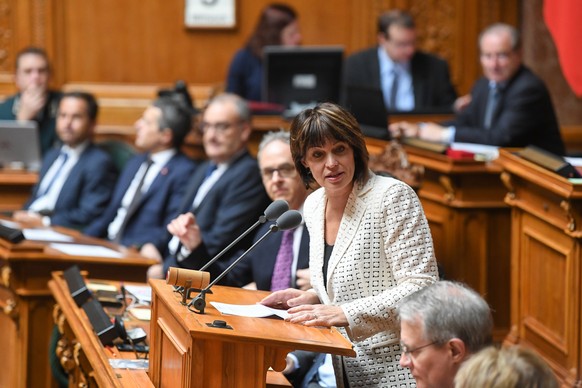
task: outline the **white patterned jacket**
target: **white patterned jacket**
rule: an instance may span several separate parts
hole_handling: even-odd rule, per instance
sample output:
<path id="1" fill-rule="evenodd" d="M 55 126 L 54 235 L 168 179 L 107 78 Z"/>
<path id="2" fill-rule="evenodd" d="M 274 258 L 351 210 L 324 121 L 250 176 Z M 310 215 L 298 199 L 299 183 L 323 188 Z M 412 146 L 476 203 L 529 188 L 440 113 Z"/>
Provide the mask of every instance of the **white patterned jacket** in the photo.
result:
<path id="1" fill-rule="evenodd" d="M 347 338 L 353 342 L 357 357 L 344 360 L 350 387 L 365 386 L 370 387 L 415 386 L 414 380 L 408 372 L 402 370 L 398 363 L 400 355 L 398 322 L 395 309 L 398 302 L 404 297 L 438 280 L 436 262 L 430 230 L 418 197 L 408 185 L 396 179 L 377 176 L 370 171 L 370 177 L 363 187 L 356 183 L 348 200 L 328 265 L 327 292 L 324 285 L 323 272 L 324 243 L 326 195 L 324 189 L 317 190 L 308 197 L 304 206 L 305 219 L 310 235 L 310 259 L 311 283 L 322 303 L 341 306 L 349 322 L 349 326 L 341 330 Z M 342 381 L 341 359 L 335 356 L 334 365 L 339 387 L 343 386 Z"/>

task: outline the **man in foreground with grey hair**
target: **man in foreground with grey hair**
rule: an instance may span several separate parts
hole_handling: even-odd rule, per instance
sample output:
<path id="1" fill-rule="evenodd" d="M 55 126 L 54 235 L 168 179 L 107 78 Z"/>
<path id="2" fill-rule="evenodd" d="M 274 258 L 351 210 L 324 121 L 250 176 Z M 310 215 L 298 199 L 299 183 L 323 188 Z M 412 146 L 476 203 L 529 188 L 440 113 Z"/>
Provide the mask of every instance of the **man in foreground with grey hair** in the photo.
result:
<path id="1" fill-rule="evenodd" d="M 473 354 L 492 343 L 492 335 L 493 323 L 490 309 L 486 301 L 476 292 L 463 284 L 449 281 L 440 281 L 403 299 L 398 307 L 401 329 L 401 343 L 402 351 L 400 366 L 409 368 L 419 387 L 453 387 L 454 378 L 461 364 Z"/>

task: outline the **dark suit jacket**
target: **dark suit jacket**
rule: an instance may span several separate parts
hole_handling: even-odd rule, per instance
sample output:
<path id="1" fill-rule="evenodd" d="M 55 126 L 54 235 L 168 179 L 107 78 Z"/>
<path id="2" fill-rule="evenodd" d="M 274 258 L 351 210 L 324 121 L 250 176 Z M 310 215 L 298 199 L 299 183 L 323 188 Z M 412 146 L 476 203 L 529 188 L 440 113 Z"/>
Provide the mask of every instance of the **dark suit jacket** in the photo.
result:
<path id="1" fill-rule="evenodd" d="M 227 285 L 241 287 L 252 282 L 256 283 L 257 289 L 269 291 L 271 287 L 271 281 L 279 248 L 281 244 L 282 236 L 282 232 L 275 232 L 270 234 L 237 264 L 223 279 L 222 284 Z M 304 269 L 309 267 L 309 235 L 306 227 L 304 225 L 302 234 L 296 269 Z M 272 222 L 267 222 L 258 229 L 255 235 L 254 243 L 266 233 L 268 232 Z M 232 257 L 236 260 L 243 252 L 242 251 Z M 227 265 L 221 265 L 219 271 L 225 269 Z"/>
<path id="2" fill-rule="evenodd" d="M 37 120 L 39 127 L 39 134 L 41 151 L 43 155 L 56 144 L 60 143 L 55 130 L 56 114 L 61 96 L 61 93 L 56 91 L 49 91 L 47 102 L 45 106 L 37 118 Z M 2 103 L 0 105 L 0 120 L 15 120 L 16 116 L 14 112 L 14 104 L 19 95 L 18 94 L 9 97 Z"/>
<path id="3" fill-rule="evenodd" d="M 529 145 L 534 145 L 558 155 L 564 155 L 565 151 L 564 145 L 560 135 L 559 127 L 548 90 L 542 80 L 523 65 L 502 89 L 500 98 L 489 130 L 484 130 L 483 125 L 489 90 L 489 82 L 485 77 L 478 80 L 471 91 L 472 101 L 466 109 L 455 117 L 454 121 L 448 124 L 456 126 L 455 141 L 493 145 L 505 147 L 523 147 Z"/>
<path id="4" fill-rule="evenodd" d="M 108 154 L 103 151 L 93 144 L 89 145 L 80 156 L 78 161 L 71 171 L 64 184 L 55 205 L 54 211 L 50 214 L 51 224 L 73 228 L 82 229 L 96 217 L 102 213 L 110 199 L 115 183 L 116 175 L 114 166 Z M 38 183 L 34 186 L 31 198 L 25 205 L 26 210 L 36 198 L 40 182 L 59 155 L 61 149 L 51 149 L 44 158 Z"/>
<path id="5" fill-rule="evenodd" d="M 447 110 L 452 111 L 452 106 L 456 98 L 456 93 L 451 81 L 447 62 L 431 54 L 417 51 L 411 61 L 411 67 L 415 104 L 415 111 L 432 110 Z M 345 62 L 344 79 L 344 88 L 350 85 L 381 89 L 380 70 L 377 47 L 373 47 L 356 53 L 348 57 Z"/>
<path id="6" fill-rule="evenodd" d="M 202 235 L 202 244 L 193 251 L 186 259 L 179 263 L 179 266 L 192 269 L 198 269 L 239 236 L 257 220 L 263 213 L 270 201 L 264 189 L 257 162 L 245 150 L 229 167 L 209 191 L 194 212 Z M 208 162 L 204 162 L 198 169 L 188 184 L 180 213 L 185 213 L 191 211 L 193 200 L 205 176 Z M 178 266 L 175 257 L 167 257 L 164 264 L 165 270 L 170 266 Z M 253 235 L 249 235 L 238 247 L 234 248 L 229 256 L 235 251 L 249 245 Z M 229 260 L 226 256 L 219 260 Z M 210 272 L 213 278 L 216 273 Z"/>
<path id="7" fill-rule="evenodd" d="M 180 205 L 185 188 L 185 183 L 192 174 L 196 166 L 194 162 L 183 154 L 178 152 L 172 157 L 154 180 L 148 190 L 141 198 L 137 209 L 127 222 L 121 243 L 126 246 L 140 246 L 146 243 L 152 243 L 160 249 L 163 247 L 167 224 L 178 215 Z M 115 218 L 124 196 L 130 184 L 141 165 L 147 158 L 148 154 L 140 154 L 128 161 L 116 185 L 113 197 L 107 208 L 100 217 L 93 222 L 84 232 L 88 235 L 98 237 L 107 237 L 107 230 L 110 224 Z"/>

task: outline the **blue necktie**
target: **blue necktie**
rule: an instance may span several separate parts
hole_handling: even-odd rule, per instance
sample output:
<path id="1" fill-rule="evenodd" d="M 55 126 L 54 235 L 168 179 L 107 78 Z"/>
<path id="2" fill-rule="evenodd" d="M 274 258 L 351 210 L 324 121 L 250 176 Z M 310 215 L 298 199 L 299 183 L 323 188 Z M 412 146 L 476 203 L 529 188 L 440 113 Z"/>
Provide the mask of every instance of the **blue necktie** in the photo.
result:
<path id="1" fill-rule="evenodd" d="M 396 67 L 393 70 L 393 80 L 390 92 L 389 105 L 390 110 L 394 110 L 393 111 L 397 110 L 396 104 L 397 100 L 399 77 Z"/>
<path id="2" fill-rule="evenodd" d="M 490 88 L 488 98 L 484 119 L 484 128 L 488 130 L 492 126 L 493 117 L 497 107 L 499 101 L 500 93 L 500 88 L 498 84 L 493 84 Z"/>
<path id="3" fill-rule="evenodd" d="M 63 169 L 63 167 L 66 163 L 68 159 L 68 155 L 65 151 L 61 151 L 58 158 L 55 160 L 54 164 L 57 165 L 56 171 L 50 179 L 50 180 L 45 186 L 44 184 L 41 192 L 40 187 L 37 193 L 37 198 L 46 195 L 56 180 L 60 175 Z"/>

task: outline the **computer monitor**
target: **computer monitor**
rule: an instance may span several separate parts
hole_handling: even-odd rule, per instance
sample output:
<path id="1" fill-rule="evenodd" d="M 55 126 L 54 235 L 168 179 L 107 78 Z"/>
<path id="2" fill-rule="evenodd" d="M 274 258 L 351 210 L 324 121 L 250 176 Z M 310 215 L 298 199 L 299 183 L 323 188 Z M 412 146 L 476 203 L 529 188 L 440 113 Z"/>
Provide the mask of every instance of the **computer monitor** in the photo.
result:
<path id="1" fill-rule="evenodd" d="M 38 130 L 38 124 L 34 121 L 0 120 L 0 168 L 27 169 L 31 171 L 39 171 L 41 164 L 41 155 Z"/>
<path id="2" fill-rule="evenodd" d="M 385 106 L 381 88 L 371 88 L 366 86 L 352 85 L 347 85 L 344 106 L 351 112 L 358 122 L 365 136 L 389 140 L 391 135 L 388 130 L 389 114 Z"/>
<path id="3" fill-rule="evenodd" d="M 344 48 L 340 46 L 301 46 L 297 47 L 267 46 L 263 52 L 263 65 L 262 100 L 267 102 L 281 104 L 286 110 L 284 114 L 290 116 L 294 116 L 302 110 L 313 106 L 319 102 L 339 102 L 341 86 Z"/>

